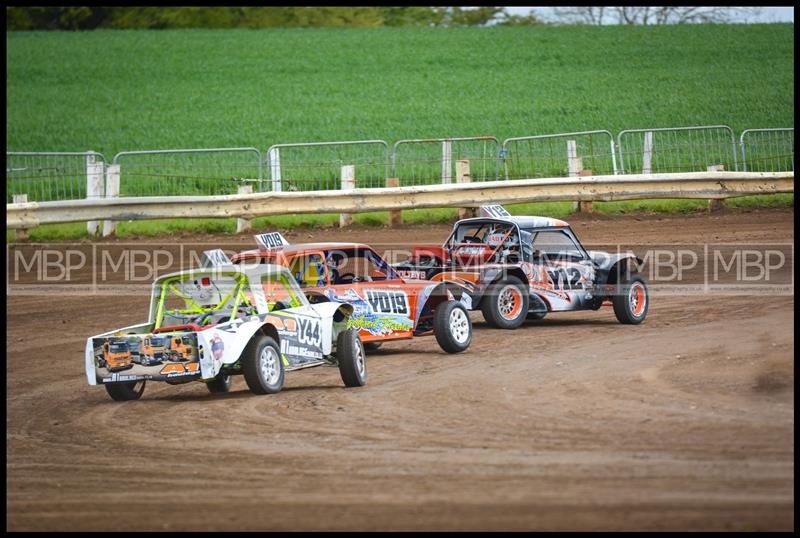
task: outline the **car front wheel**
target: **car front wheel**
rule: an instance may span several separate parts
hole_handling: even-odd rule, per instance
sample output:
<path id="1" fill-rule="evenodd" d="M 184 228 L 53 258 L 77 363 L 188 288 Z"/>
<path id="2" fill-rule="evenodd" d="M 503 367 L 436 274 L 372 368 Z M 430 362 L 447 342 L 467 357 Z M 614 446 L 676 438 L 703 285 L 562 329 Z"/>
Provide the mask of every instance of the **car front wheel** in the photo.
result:
<path id="1" fill-rule="evenodd" d="M 467 311 L 460 302 L 453 300 L 440 303 L 436 308 L 434 315 L 434 334 L 438 343 L 443 350 L 448 353 L 456 353 L 461 352 L 467 349 L 471 343 L 472 331 L 472 325 Z"/>

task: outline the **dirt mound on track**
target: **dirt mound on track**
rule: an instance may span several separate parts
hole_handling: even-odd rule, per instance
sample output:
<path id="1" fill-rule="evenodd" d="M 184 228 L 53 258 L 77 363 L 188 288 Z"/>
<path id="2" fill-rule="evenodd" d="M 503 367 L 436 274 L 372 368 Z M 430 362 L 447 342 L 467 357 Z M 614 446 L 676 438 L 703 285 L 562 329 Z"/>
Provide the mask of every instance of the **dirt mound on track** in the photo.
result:
<path id="1" fill-rule="evenodd" d="M 464 354 L 446 355 L 431 338 L 390 343 L 368 356 L 369 384 L 361 389 L 344 389 L 334 367 L 287 373 L 285 390 L 273 396 L 253 396 L 239 376 L 229 394 L 213 395 L 200 383 L 176 386 L 150 382 L 141 401 L 113 403 L 102 388 L 87 386 L 82 362 L 86 336 L 144 320 L 149 298 L 128 295 L 12 296 L 7 305 L 7 530 L 423 530 L 792 530 L 794 525 L 793 296 L 687 295 L 653 297 L 646 322 L 638 327 L 618 324 L 611 309 L 553 315 L 512 332 L 489 329 L 479 312 L 471 314 L 475 330 L 472 347 Z M 714 215 L 578 216 L 569 219 L 585 244 L 652 244 L 707 242 L 793 243 L 793 211 L 760 211 Z M 441 243 L 451 226 L 372 229 L 293 231 L 285 234 L 291 242 L 348 240 L 376 244 Z M 177 240 L 252 248 L 251 237 L 184 236 Z M 153 246 L 160 240 L 118 241 Z"/>

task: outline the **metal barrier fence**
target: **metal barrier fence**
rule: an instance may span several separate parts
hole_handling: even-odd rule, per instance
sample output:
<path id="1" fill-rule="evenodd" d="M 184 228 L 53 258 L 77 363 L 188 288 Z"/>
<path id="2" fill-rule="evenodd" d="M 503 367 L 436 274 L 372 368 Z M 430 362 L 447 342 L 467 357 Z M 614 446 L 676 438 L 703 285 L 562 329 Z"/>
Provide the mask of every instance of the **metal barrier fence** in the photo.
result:
<path id="1" fill-rule="evenodd" d="M 89 192 L 88 197 L 102 196 L 102 186 L 105 158 L 102 154 L 91 151 L 84 152 L 7 152 L 6 171 L 6 193 L 7 203 L 12 203 L 15 197 L 25 196 L 29 202 L 37 201 L 72 200 L 87 198 L 87 181 L 99 182 L 99 191 Z"/>
<path id="2" fill-rule="evenodd" d="M 240 148 L 186 149 L 135 151 L 119 152 L 114 157 L 112 165 L 119 165 L 119 196 L 213 195 L 236 194 L 238 189 L 243 183 L 253 185 L 254 192 L 259 192 L 265 189 L 263 180 L 261 151 L 252 147 Z"/>
<path id="3" fill-rule="evenodd" d="M 710 166 L 721 165 L 728 171 L 738 171 L 737 152 L 733 130 L 726 125 L 622 130 L 617 137 L 617 144 L 621 174 L 640 173 L 662 173 L 704 171 Z"/>
<path id="4" fill-rule="evenodd" d="M 779 171 L 794 171 L 794 149 L 793 128 L 774 128 L 772 129 L 748 129 L 742 132 L 740 139 L 742 170 L 747 171 L 774 172 Z"/>
<path id="5" fill-rule="evenodd" d="M 397 141 L 393 147 L 391 159 L 391 177 L 399 179 L 399 186 L 455 183 L 457 179 L 455 169 L 457 160 L 470 160 L 470 181 L 483 181 L 499 179 L 500 168 L 499 151 L 500 147 L 499 140 L 493 136 L 422 139 L 409 139 Z"/>
<path id="6" fill-rule="evenodd" d="M 607 130 L 588 131 L 508 138 L 503 143 L 500 156 L 503 160 L 505 179 L 515 179 L 545 177 L 578 176 L 581 170 L 590 170 L 595 175 L 611 175 L 617 172 L 613 135 Z"/>
<path id="7" fill-rule="evenodd" d="M 744 130 L 737 145 L 732 128 L 724 125 L 708 126 L 622 130 L 616 138 L 607 130 L 588 131 L 507 138 L 502 144 L 492 136 L 399 140 L 390 148 L 385 140 L 374 140 L 281 144 L 272 145 L 265 156 L 255 147 L 236 148 L 188 149 L 119 152 L 109 166 L 102 154 L 95 152 L 7 152 L 6 203 L 26 197 L 28 201 L 75 200 L 89 197 L 204 195 L 236 194 L 242 185 L 252 186 L 252 192 L 326 190 L 354 187 L 375 188 L 386 187 L 388 178 L 397 178 L 400 186 L 456 183 L 456 161 L 465 159 L 470 162 L 470 181 L 506 180 L 577 176 L 590 170 L 592 175 L 705 171 L 714 164 L 728 171 L 794 171 L 793 128 Z"/>
<path id="8" fill-rule="evenodd" d="M 267 165 L 273 192 L 289 191 L 332 190 L 341 188 L 341 174 L 343 166 L 355 166 L 355 187 L 384 187 L 389 170 L 389 156 L 388 143 L 382 140 L 327 142 L 280 144 L 272 145 L 267 152 Z"/>

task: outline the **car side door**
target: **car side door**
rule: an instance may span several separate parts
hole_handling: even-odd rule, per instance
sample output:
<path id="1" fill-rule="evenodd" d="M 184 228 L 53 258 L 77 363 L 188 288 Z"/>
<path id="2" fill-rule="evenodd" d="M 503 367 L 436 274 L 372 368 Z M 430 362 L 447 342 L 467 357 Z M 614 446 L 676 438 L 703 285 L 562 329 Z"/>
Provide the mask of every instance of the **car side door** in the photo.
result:
<path id="1" fill-rule="evenodd" d="M 586 307 L 593 294 L 593 284 L 595 276 L 595 268 L 589 256 L 567 229 L 548 229 L 535 232 L 532 241 L 534 271 L 541 276 L 539 286 L 543 295 L 548 301 L 553 311 L 575 310 Z"/>

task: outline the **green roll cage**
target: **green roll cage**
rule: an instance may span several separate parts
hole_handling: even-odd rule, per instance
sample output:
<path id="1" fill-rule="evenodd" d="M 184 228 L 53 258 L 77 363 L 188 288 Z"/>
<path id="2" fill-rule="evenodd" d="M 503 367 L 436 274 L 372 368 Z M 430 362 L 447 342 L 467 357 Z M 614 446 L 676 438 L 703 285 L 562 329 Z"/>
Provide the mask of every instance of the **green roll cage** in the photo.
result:
<path id="1" fill-rule="evenodd" d="M 225 322 L 235 320 L 239 311 L 240 306 L 244 306 L 250 309 L 251 314 L 257 313 L 256 307 L 247 297 L 245 292 L 250 283 L 246 274 L 239 272 L 226 272 L 219 275 L 233 277 L 234 287 L 220 299 L 215 305 L 207 306 L 198 305 L 193 299 L 182 292 L 175 284 L 195 278 L 199 275 L 189 273 L 174 276 L 163 280 L 160 285 L 160 291 L 153 329 L 159 329 L 162 325 L 165 314 L 180 316 L 195 314 L 200 315 L 221 310 L 233 299 L 230 318 Z M 292 307 L 302 306 L 303 302 L 296 295 L 285 274 L 263 276 L 281 283 L 289 296 Z M 171 294 L 180 297 L 189 308 L 167 310 L 165 304 Z M 267 307 L 272 310 L 274 303 Z M 209 319 L 205 319 L 202 324 L 206 324 Z"/>

